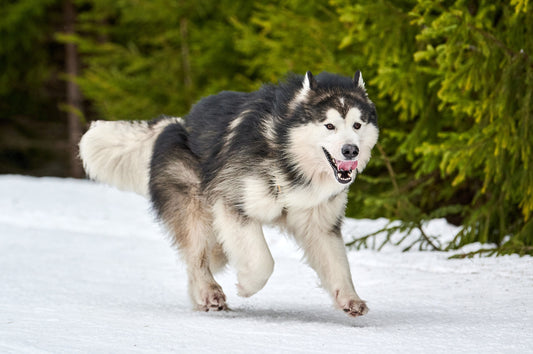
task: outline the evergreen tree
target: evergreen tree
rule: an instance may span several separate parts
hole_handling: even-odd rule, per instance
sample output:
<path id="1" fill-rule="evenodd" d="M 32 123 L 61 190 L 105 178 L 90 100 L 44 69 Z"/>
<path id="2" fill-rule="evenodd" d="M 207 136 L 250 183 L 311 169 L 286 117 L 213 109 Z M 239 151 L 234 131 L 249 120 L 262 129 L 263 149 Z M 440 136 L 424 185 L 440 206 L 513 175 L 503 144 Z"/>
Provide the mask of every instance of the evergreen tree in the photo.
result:
<path id="1" fill-rule="evenodd" d="M 79 32 L 75 35 L 57 34 L 58 41 L 76 43 L 82 55 L 83 71 L 77 80 L 92 106 L 88 114 L 90 119 L 150 119 L 160 114 L 184 115 L 200 97 L 223 90 L 254 90 L 262 83 L 276 81 L 291 71 L 298 73 L 328 71 L 349 75 L 360 68 L 367 83 L 368 90 L 378 109 L 381 134 L 371 162 L 350 193 L 348 215 L 358 217 L 384 217 L 403 222 L 388 229 L 418 230 L 422 236 L 418 243 L 422 247 L 433 249 L 453 248 L 469 242 L 494 242 L 501 246 L 500 252 L 533 253 L 533 226 L 532 119 L 533 63 L 531 57 L 533 42 L 533 12 L 527 0 L 498 1 L 478 0 L 363 0 L 355 2 L 346 0 L 277 0 L 266 3 L 258 1 L 179 1 L 167 0 L 110 2 L 101 0 L 77 0 Z M 29 82 L 50 70 L 39 55 L 6 58 L 4 54 L 18 45 L 29 47 L 41 35 L 34 28 L 51 27 L 43 11 L 56 2 L 17 1 L 1 3 L 11 11 L 0 23 L 0 30 L 15 34 L 0 47 L 0 57 L 10 69 L 0 76 L 0 95 L 12 95 L 12 82 Z M 424 221 L 443 216 L 453 223 L 463 225 L 463 230 L 451 245 L 441 245 L 423 230 Z M 15 31 L 24 23 L 22 13 L 35 19 L 17 38 Z M 15 67 L 18 60 L 36 68 L 36 73 Z M 369 238 L 354 241 L 355 246 L 363 246 Z"/>
<path id="2" fill-rule="evenodd" d="M 66 140 L 65 117 L 57 105 L 64 100 L 64 83 L 60 79 L 63 54 L 61 46 L 54 42 L 53 34 L 62 24 L 61 2 L 56 0 L 22 0 L 16 1 L 0 0 L 0 173 L 29 173 L 39 175 L 67 176 Z"/>
<path id="3" fill-rule="evenodd" d="M 236 57 L 233 46 L 230 19 L 245 16 L 250 6 L 248 1 L 186 1 L 158 0 L 142 2 L 125 1 L 115 2 L 96 0 L 83 1 L 79 4 L 87 9 L 79 17 L 83 35 L 72 38 L 61 38 L 77 42 L 84 56 L 85 69 L 79 81 L 86 96 L 94 102 L 98 117 L 108 119 L 147 119 L 161 114 L 184 115 L 198 98 L 224 89 L 244 89 L 248 87 L 249 79 L 240 73 L 243 69 Z"/>
<path id="4" fill-rule="evenodd" d="M 381 142 L 385 149 L 381 157 L 389 156 L 393 167 L 389 172 L 394 187 L 384 192 L 394 214 L 407 222 L 404 226 L 419 229 L 423 220 L 443 216 L 463 224 L 462 231 L 451 247 L 475 241 L 496 243 L 504 246 L 500 252 L 532 252 L 533 236 L 533 181 L 531 149 L 533 145 L 532 120 L 533 63 L 529 55 L 533 48 L 533 12 L 527 8 L 527 1 L 498 2 L 488 1 L 391 1 L 360 1 L 356 6 L 347 1 L 335 1 L 343 22 L 348 25 L 350 34 L 343 39 L 343 45 L 362 47 L 368 60 L 377 70 L 371 81 L 379 90 L 381 97 L 389 101 L 393 109 L 380 110 L 391 117 L 397 117 L 398 126 L 382 129 Z M 372 198 L 376 206 L 380 202 Z"/>
<path id="5" fill-rule="evenodd" d="M 531 170 L 532 134 L 531 87 L 532 12 L 525 1 L 504 2 L 480 1 L 361 1 L 333 0 L 328 2 L 273 1 L 266 5 L 256 5 L 249 21 L 236 24 L 240 32 L 238 43 L 249 74 L 269 82 L 288 69 L 300 72 L 315 68 L 348 74 L 360 68 L 369 82 L 368 88 L 378 107 L 381 134 L 374 158 L 365 174 L 359 176 L 360 181 L 350 194 L 348 215 L 359 217 L 384 217 L 401 220 L 401 225 L 388 228 L 389 234 L 399 229 L 406 231 L 417 230 L 421 235 L 419 246 L 434 249 L 454 248 L 470 242 L 492 242 L 502 246 L 500 252 L 532 252 L 533 236 L 532 210 L 533 174 Z M 423 230 L 424 221 L 443 216 L 453 223 L 463 225 L 462 231 L 452 244 L 442 245 Z"/>

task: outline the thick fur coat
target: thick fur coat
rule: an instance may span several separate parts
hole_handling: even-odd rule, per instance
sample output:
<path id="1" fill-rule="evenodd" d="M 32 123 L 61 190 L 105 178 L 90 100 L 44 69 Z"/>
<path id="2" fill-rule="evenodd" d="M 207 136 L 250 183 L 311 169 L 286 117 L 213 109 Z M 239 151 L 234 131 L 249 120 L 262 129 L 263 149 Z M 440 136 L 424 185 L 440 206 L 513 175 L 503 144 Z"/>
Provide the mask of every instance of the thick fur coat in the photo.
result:
<path id="1" fill-rule="evenodd" d="M 378 138 L 376 107 L 367 96 L 362 78 L 359 71 L 351 78 L 325 73 L 315 77 L 309 72 L 303 76 L 292 75 L 279 85 L 265 85 L 254 93 L 224 92 L 200 100 L 184 119 L 164 117 L 148 122 L 95 122 L 80 141 L 80 154 L 89 177 L 149 197 L 158 216 L 168 229 L 187 266 L 190 296 L 195 308 L 203 311 L 227 309 L 225 294 L 212 275 L 229 263 L 237 272 L 239 296 L 251 296 L 264 287 L 274 268 L 274 261 L 263 236 L 262 224 L 278 225 L 292 235 L 305 254 L 306 259 L 337 306 L 352 316 L 364 315 L 369 309 L 355 292 L 340 230 L 347 199 L 348 188 L 369 161 L 370 153 Z"/>

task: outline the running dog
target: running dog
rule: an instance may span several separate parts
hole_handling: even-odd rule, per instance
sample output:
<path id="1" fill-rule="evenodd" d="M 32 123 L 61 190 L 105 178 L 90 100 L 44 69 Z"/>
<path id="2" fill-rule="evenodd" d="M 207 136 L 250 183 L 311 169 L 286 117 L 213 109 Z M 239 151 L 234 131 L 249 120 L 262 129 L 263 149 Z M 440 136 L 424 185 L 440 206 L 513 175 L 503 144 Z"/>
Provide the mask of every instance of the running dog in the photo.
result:
<path id="1" fill-rule="evenodd" d="M 95 121 L 80 142 L 80 155 L 87 173 L 93 179 L 141 194 L 151 199 L 155 211 L 170 233 L 187 266 L 190 296 L 196 310 L 227 310 L 226 296 L 212 275 L 228 264 L 237 271 L 239 296 L 249 297 L 263 288 L 273 271 L 274 262 L 262 231 L 263 224 L 277 225 L 291 234 L 304 252 L 306 261 L 316 272 L 322 285 L 338 307 L 353 317 L 367 314 L 368 308 L 355 291 L 341 233 L 349 186 L 364 169 L 378 138 L 377 116 L 375 106 L 367 95 L 361 74 L 358 70 L 352 78 L 323 73 L 315 77 L 309 72 L 302 76 L 290 75 L 278 85 L 268 84 L 251 93 L 225 91 L 200 100 L 184 118 L 162 117 L 148 122 L 113 121 Z"/>

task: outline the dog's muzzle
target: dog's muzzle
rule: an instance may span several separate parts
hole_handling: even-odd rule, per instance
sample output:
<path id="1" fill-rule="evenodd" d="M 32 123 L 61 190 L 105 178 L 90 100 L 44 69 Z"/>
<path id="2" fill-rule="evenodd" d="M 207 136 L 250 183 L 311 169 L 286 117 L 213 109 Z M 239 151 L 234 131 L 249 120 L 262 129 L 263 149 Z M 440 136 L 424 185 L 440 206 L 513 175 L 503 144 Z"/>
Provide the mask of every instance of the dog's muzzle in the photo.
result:
<path id="1" fill-rule="evenodd" d="M 332 157 L 330 153 L 323 146 L 322 149 L 328 161 L 334 172 L 334 176 L 339 183 L 344 184 L 350 183 L 353 179 L 352 176 L 353 172 L 357 173 L 356 169 L 358 164 L 358 160 L 353 160 L 358 154 L 359 150 L 357 146 L 349 144 L 343 145 L 342 152 L 345 157 L 351 156 L 351 160 L 339 161 Z"/>

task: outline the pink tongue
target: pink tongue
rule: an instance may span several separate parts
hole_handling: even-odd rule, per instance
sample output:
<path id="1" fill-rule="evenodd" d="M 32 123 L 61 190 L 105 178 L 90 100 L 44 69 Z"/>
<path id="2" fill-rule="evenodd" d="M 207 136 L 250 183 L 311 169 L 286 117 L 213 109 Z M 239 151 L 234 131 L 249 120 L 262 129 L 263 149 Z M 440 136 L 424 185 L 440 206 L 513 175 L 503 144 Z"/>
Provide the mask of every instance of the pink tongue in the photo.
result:
<path id="1" fill-rule="evenodd" d="M 355 170 L 358 164 L 358 163 L 357 159 L 356 161 L 341 161 L 338 165 L 338 170 L 343 171 L 351 171 Z"/>

